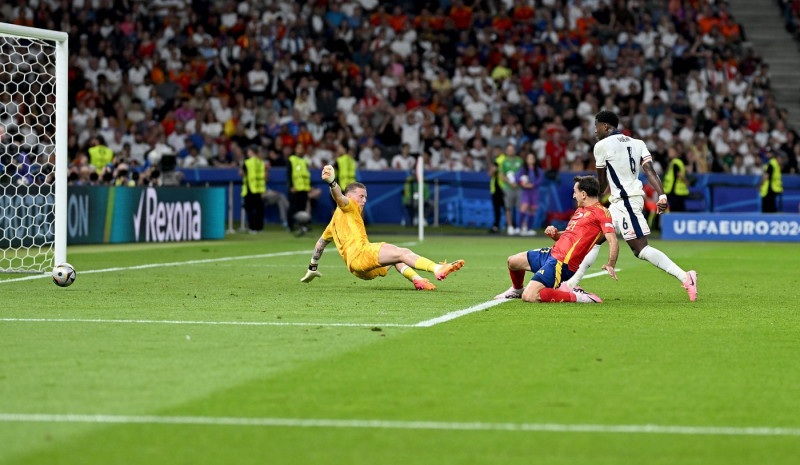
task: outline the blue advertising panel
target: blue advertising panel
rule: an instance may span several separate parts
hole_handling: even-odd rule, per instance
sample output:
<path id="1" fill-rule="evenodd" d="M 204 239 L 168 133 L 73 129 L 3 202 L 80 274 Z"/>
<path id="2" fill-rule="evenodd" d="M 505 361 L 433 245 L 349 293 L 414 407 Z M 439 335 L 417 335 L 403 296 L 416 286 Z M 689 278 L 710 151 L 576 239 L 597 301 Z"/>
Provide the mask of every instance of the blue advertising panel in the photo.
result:
<path id="1" fill-rule="evenodd" d="M 743 241 L 800 242 L 800 215 L 776 214 L 731 214 L 681 213 L 670 213 L 662 216 L 662 238 L 668 240 Z"/>
<path id="2" fill-rule="evenodd" d="M 114 243 L 131 242 L 170 242 L 213 239 L 223 239 L 225 232 L 225 189 L 220 187 L 210 188 L 145 188 L 90 186 L 68 186 L 68 244 Z"/>

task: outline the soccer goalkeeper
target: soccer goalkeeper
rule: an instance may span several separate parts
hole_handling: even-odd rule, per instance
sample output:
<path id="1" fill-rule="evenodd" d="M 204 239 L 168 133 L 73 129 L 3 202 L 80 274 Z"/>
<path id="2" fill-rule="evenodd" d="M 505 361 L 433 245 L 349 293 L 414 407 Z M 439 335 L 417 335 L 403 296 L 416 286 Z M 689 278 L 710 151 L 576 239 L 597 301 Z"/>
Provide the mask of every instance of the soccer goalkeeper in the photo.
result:
<path id="1" fill-rule="evenodd" d="M 334 241 L 349 271 L 358 278 L 368 280 L 385 276 L 393 265 L 405 277 L 412 282 L 417 290 L 432 290 L 436 287 L 429 281 L 418 274 L 417 270 L 434 273 L 437 280 L 443 280 L 451 273 L 460 269 L 465 264 L 464 260 L 438 264 L 407 249 L 383 242 L 379 243 L 369 243 L 362 217 L 362 211 L 367 199 L 366 187 L 358 182 L 351 182 L 343 192 L 335 180 L 335 174 L 332 166 L 328 165 L 322 169 L 322 179 L 329 184 L 331 194 L 337 206 L 332 219 L 316 243 L 307 272 L 300 282 L 309 282 L 322 275 L 318 270 L 318 263 L 326 246 Z"/>

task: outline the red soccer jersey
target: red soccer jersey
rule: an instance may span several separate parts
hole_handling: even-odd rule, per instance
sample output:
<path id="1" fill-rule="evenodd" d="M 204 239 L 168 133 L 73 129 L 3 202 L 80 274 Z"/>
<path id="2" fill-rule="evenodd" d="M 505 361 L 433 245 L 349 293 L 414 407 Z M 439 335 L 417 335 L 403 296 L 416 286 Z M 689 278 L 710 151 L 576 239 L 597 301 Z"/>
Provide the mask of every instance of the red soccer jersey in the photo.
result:
<path id="1" fill-rule="evenodd" d="M 598 202 L 590 206 L 577 209 L 560 237 L 551 250 L 551 255 L 568 266 L 571 271 L 577 271 L 585 256 L 605 233 L 615 233 L 610 212 Z"/>

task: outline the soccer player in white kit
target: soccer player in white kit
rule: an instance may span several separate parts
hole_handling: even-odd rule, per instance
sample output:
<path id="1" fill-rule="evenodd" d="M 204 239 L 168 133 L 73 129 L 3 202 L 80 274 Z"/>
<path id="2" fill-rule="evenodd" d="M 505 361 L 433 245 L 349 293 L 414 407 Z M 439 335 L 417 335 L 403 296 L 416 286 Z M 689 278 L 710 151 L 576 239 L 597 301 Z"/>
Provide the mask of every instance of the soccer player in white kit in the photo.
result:
<path id="1" fill-rule="evenodd" d="M 649 262 L 678 279 L 687 291 L 691 302 L 697 299 L 697 273 L 693 270 L 687 272 L 679 267 L 661 251 L 649 245 L 646 236 L 651 233 L 643 212 L 644 196 L 643 186 L 638 174 L 643 171 L 649 183 L 659 195 L 656 212 L 660 214 L 667 210 L 668 204 L 661 181 L 654 170 L 651 155 L 643 141 L 625 135 L 618 131 L 619 118 L 614 112 L 603 110 L 595 116 L 595 125 L 598 141 L 593 148 L 601 194 L 610 184 L 610 205 L 609 209 L 617 233 L 622 235 L 636 257 Z M 572 278 L 562 285 L 571 288 L 577 287 L 586 270 L 596 259 L 601 244 L 597 244 L 586 256 L 579 269 Z"/>

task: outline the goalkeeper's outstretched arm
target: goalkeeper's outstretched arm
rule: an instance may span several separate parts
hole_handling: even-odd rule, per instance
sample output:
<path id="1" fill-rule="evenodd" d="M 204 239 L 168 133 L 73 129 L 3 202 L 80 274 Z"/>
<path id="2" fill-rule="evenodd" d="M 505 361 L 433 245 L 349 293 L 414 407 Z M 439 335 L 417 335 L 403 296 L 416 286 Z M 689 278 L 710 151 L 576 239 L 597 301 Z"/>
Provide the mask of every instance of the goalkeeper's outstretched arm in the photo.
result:
<path id="1" fill-rule="evenodd" d="M 335 180 L 335 169 L 330 165 L 326 165 L 322 171 L 322 179 L 329 184 L 331 195 L 338 206 L 343 208 L 347 206 L 349 202 L 349 200 L 342 192 L 341 188 Z"/>
<path id="2" fill-rule="evenodd" d="M 331 242 L 324 240 L 321 236 L 315 246 L 308 269 L 301 281 L 307 283 L 318 277 L 322 276 L 318 269 L 318 264 L 325 247 Z"/>

